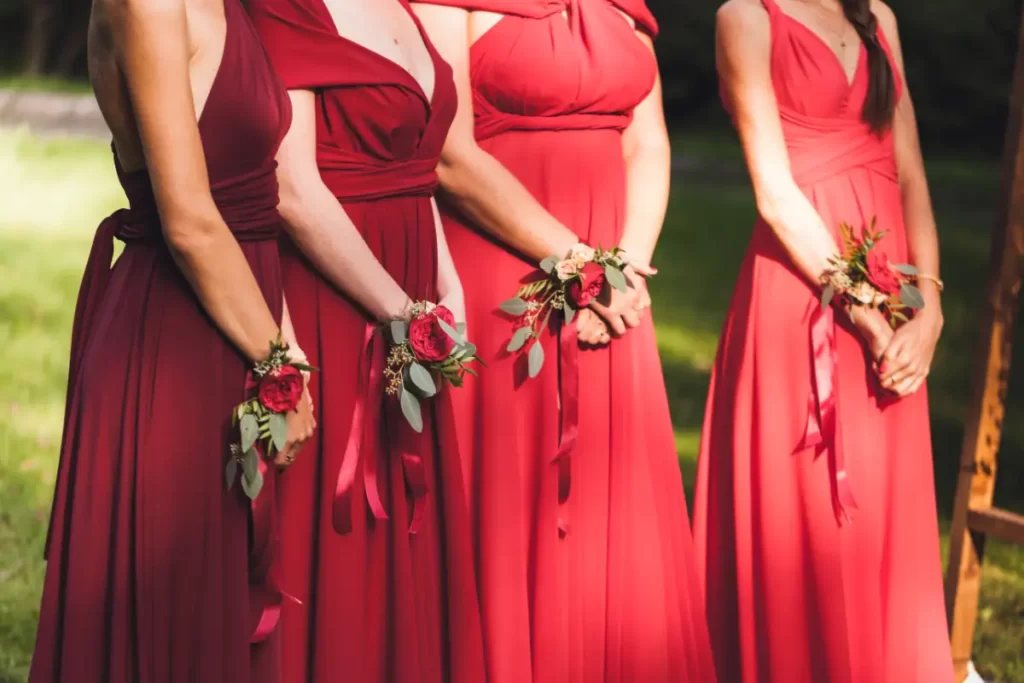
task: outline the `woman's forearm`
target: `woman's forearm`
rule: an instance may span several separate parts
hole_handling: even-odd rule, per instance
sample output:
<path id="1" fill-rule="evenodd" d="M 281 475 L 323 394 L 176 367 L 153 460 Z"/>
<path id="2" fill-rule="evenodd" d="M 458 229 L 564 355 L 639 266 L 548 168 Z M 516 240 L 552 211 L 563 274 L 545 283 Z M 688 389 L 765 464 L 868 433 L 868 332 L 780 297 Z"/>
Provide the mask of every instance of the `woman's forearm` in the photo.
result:
<path id="1" fill-rule="evenodd" d="M 922 178 L 901 183 L 904 211 L 904 221 L 906 229 L 909 261 L 923 274 L 936 278 L 940 278 L 940 260 L 938 236 L 927 183 Z M 929 278 L 920 278 L 917 284 L 925 299 L 925 310 L 940 311 L 939 285 Z"/>
<path id="2" fill-rule="evenodd" d="M 517 178 L 492 156 L 476 147 L 473 151 L 461 154 L 454 161 L 443 157 L 439 170 L 440 181 L 447 199 L 464 214 L 494 237 L 531 259 L 538 262 L 551 255 L 565 255 L 579 240 L 578 236 L 547 212 Z"/>
<path id="3" fill-rule="evenodd" d="M 288 188 L 283 184 L 279 210 L 286 223 L 289 234 L 302 252 L 326 279 L 353 299 L 377 320 L 384 321 L 402 317 L 408 308 L 409 296 L 379 262 L 338 201 L 317 177 L 315 182 L 303 183 L 305 189 Z"/>
<path id="4" fill-rule="evenodd" d="M 165 229 L 169 249 L 175 262 L 196 294 L 201 305 L 216 325 L 252 363 L 266 359 L 270 352 L 270 344 L 278 337 L 279 329 L 254 275 L 237 241 L 218 216 L 210 216 L 205 228 L 195 222 L 186 230 Z"/>
<path id="5" fill-rule="evenodd" d="M 448 245 L 442 222 L 436 202 L 432 197 L 431 202 L 435 225 L 437 246 L 438 272 L 438 295 L 440 300 L 448 296 L 461 294 L 462 284 L 457 272 L 451 252 Z"/>
<path id="6" fill-rule="evenodd" d="M 629 260 L 639 265 L 649 265 L 663 226 L 669 200 L 671 155 L 667 135 L 662 143 L 655 141 L 636 145 L 634 149 L 626 151 L 626 214 L 623 233 L 619 246 L 624 249 Z"/>

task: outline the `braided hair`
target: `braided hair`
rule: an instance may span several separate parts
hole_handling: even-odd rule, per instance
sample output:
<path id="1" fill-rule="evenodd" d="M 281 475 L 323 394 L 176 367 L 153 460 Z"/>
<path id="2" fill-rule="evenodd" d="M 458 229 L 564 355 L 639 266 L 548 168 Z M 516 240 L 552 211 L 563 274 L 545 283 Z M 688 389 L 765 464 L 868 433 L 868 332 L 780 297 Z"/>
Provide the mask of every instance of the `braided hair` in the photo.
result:
<path id="1" fill-rule="evenodd" d="M 877 18 L 870 8 L 870 0 L 841 0 L 841 5 L 847 20 L 852 24 L 867 50 L 869 74 L 869 84 L 867 94 L 862 111 L 862 120 L 870 125 L 873 132 L 882 133 L 892 124 L 896 104 L 895 79 L 892 67 L 879 39 Z"/>

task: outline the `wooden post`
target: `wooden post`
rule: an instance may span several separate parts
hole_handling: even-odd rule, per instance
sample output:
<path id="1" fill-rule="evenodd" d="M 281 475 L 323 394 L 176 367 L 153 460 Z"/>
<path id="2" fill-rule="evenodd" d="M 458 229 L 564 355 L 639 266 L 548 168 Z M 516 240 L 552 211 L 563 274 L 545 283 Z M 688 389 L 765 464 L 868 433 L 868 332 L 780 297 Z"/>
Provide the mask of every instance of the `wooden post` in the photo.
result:
<path id="1" fill-rule="evenodd" d="M 1013 85 L 1003 164 L 1001 206 L 993 232 L 991 254 L 991 278 L 982 327 L 983 340 L 975 371 L 971 402 L 965 425 L 965 433 L 950 538 L 950 553 L 945 590 L 955 670 L 958 682 L 964 680 L 971 653 L 981 579 L 981 566 L 986 534 L 1024 543 L 1024 518 L 992 507 L 999 446 L 1001 439 L 1010 366 L 1012 334 L 1016 315 L 1024 252 L 1024 33 L 1022 29 Z"/>

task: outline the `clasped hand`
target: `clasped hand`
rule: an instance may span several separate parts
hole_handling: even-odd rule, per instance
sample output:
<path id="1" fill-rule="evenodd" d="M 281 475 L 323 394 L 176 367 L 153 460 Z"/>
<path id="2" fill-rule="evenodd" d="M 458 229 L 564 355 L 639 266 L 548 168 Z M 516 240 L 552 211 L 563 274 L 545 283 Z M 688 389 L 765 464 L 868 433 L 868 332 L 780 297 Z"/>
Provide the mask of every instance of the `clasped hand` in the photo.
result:
<path id="1" fill-rule="evenodd" d="M 887 328 L 869 337 L 869 345 L 881 386 L 901 397 L 906 397 L 916 392 L 922 385 L 929 374 L 935 351 L 942 327 L 942 313 L 929 313 L 926 309 L 894 331 Z"/>
<path id="2" fill-rule="evenodd" d="M 578 339 L 582 344 L 601 345 L 609 343 L 613 337 L 618 338 L 625 334 L 627 330 L 639 326 L 643 313 L 650 305 L 651 301 L 644 277 L 655 274 L 656 270 L 647 266 L 628 265 L 624 270 L 628 285 L 626 293 L 609 287 L 607 293 L 588 307 L 578 312 L 576 322 Z"/>

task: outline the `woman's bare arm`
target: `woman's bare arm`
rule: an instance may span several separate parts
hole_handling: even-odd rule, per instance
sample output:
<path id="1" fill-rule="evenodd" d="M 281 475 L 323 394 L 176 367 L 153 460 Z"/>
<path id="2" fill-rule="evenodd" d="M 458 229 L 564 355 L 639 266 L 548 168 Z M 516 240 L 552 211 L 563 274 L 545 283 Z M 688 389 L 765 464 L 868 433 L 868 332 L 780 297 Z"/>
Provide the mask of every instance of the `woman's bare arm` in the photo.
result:
<path id="1" fill-rule="evenodd" d="M 305 255 L 325 278 L 356 301 L 379 321 L 398 319 L 405 315 L 410 303 L 408 295 L 380 263 L 332 192 L 323 182 L 316 161 L 315 94 L 307 90 L 294 90 L 289 92 L 293 109 L 292 125 L 278 152 L 278 173 L 281 196 L 279 210 L 286 223 L 290 235 Z"/>
<path id="2" fill-rule="evenodd" d="M 730 0 L 718 10 L 716 33 L 717 40 L 716 59 L 720 78 L 732 108 L 754 190 L 759 213 L 775 234 L 799 272 L 815 287 L 819 286 L 820 277 L 830 266 L 829 259 L 839 252 L 835 239 L 809 200 L 798 187 L 792 174 L 770 73 L 771 39 L 769 17 L 759 0 Z M 877 358 L 888 343 L 891 331 L 883 316 L 873 309 L 854 307 L 855 322 Z"/>
<path id="3" fill-rule="evenodd" d="M 913 104 L 905 79 L 903 58 L 896 19 L 890 8 L 881 2 L 872 2 L 872 8 L 888 41 L 899 72 L 904 81 L 904 90 L 896 108 L 893 125 L 894 147 L 902 198 L 905 225 L 910 260 L 922 273 L 939 278 L 939 241 L 919 141 Z M 922 278 L 917 281 L 925 302 L 924 308 L 916 312 L 914 318 L 899 329 L 884 354 L 881 383 L 899 395 L 911 395 L 922 385 L 929 373 L 943 325 L 940 290 L 936 282 Z"/>
<path id="4" fill-rule="evenodd" d="M 469 12 L 463 9 L 419 3 L 415 3 L 413 7 L 437 49 L 453 69 L 458 98 L 458 109 L 443 150 L 438 171 L 442 187 L 446 194 L 459 209 L 499 240 L 538 262 L 551 255 L 564 255 L 580 240 L 574 233 L 545 210 L 515 176 L 493 157 L 478 146 L 474 136 L 473 99 L 469 66 L 470 35 L 469 30 Z"/>
<path id="5" fill-rule="evenodd" d="M 623 151 L 626 167 L 626 215 L 623 236 L 619 246 L 624 249 L 631 263 L 641 267 L 649 265 L 663 225 L 669 198 L 671 163 L 670 143 L 663 111 L 661 81 L 659 75 L 650 94 L 634 109 L 632 121 L 623 134 Z M 637 31 L 638 38 L 654 53 L 653 41 L 646 33 Z"/>
<path id="6" fill-rule="evenodd" d="M 196 117 L 190 78 L 190 43 L 184 0 L 122 0 L 109 12 L 120 66 L 125 77 L 167 243 L 174 259 L 216 325 L 252 362 L 268 357 L 270 342 L 277 337 L 279 329 L 240 247 L 223 220 L 212 198 Z"/>

